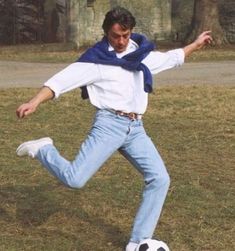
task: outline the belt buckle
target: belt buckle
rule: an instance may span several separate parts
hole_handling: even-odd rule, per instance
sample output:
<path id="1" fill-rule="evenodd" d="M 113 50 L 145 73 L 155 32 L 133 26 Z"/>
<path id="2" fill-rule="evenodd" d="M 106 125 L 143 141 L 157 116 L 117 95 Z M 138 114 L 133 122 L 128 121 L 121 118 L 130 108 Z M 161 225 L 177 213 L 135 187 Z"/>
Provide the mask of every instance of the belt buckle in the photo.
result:
<path id="1" fill-rule="evenodd" d="M 138 117 L 137 116 L 135 113 L 132 112 L 127 114 L 129 118 L 129 119 L 134 120 Z"/>
<path id="2" fill-rule="evenodd" d="M 141 119 L 142 117 L 142 115 L 134 113 L 134 112 L 127 113 L 122 111 L 121 111 L 118 110 L 114 112 L 118 115 L 123 116 L 124 116 L 130 119 L 131 120 Z"/>

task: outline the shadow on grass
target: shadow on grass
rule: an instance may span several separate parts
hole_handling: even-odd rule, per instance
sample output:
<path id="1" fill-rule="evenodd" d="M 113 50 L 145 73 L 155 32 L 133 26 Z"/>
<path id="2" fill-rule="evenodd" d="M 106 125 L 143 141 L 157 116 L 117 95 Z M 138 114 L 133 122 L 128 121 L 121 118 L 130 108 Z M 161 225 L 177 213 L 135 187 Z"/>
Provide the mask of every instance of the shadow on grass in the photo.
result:
<path id="1" fill-rule="evenodd" d="M 15 186 L 1 186 L 0 191 L 0 199 L 2 203 L 0 207 L 0 220 L 9 224 L 18 224 L 22 229 L 26 229 L 32 233 L 37 232 L 43 238 L 46 236 L 53 236 L 57 238 L 67 239 L 75 245 L 76 245 L 76 250 L 83 250 L 87 248 L 86 243 L 83 238 L 84 232 L 88 234 L 86 238 L 89 240 L 94 233 L 99 233 L 106 241 L 111 243 L 113 249 L 120 248 L 120 245 L 124 246 L 126 239 L 126 233 L 116 226 L 107 222 L 104 214 L 104 217 L 97 217 L 96 212 L 92 213 L 86 212 L 83 208 L 76 203 L 75 207 L 72 201 L 70 205 L 63 206 L 63 198 L 57 198 L 56 193 L 60 193 L 61 189 L 58 189 L 57 186 L 49 185 L 43 185 L 34 187 L 25 185 L 17 185 Z M 64 220 L 65 229 L 70 224 L 63 219 L 58 222 L 50 222 L 50 217 L 58 219 L 58 215 L 64 215 L 65 219 L 73 218 L 77 225 L 73 231 L 66 231 L 61 224 Z M 5 208 L 8 205 L 16 210 L 10 209 L 10 213 Z M 79 226 L 81 222 L 83 226 Z M 67 195 L 69 195 L 69 188 L 68 191 Z M 64 198 L 66 200 L 69 198 Z"/>
<path id="2" fill-rule="evenodd" d="M 48 192 L 51 187 L 44 188 L 46 187 L 34 187 L 34 188 L 27 186 L 21 185 L 23 186 L 11 186 L 1 187 L 0 193 L 1 199 L 4 203 L 11 204 L 15 204 L 16 208 L 16 220 L 23 226 L 38 226 L 42 224 L 53 214 L 57 212 L 60 208 L 57 202 L 52 199 L 48 199 Z"/>

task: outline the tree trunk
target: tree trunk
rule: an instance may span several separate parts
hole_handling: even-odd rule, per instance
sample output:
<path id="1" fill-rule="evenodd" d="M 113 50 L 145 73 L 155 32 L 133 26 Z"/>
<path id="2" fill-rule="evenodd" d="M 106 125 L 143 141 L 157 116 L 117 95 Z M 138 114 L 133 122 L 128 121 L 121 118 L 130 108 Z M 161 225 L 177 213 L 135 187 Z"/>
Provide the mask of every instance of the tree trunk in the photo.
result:
<path id="1" fill-rule="evenodd" d="M 192 21 L 192 28 L 185 42 L 189 43 L 193 41 L 197 38 L 200 33 L 206 30 L 211 30 L 212 32 L 213 41 L 213 45 L 218 45 L 227 44 L 228 42 L 226 38 L 225 34 L 219 22 L 218 0 L 195 0 L 194 5 L 194 15 Z"/>

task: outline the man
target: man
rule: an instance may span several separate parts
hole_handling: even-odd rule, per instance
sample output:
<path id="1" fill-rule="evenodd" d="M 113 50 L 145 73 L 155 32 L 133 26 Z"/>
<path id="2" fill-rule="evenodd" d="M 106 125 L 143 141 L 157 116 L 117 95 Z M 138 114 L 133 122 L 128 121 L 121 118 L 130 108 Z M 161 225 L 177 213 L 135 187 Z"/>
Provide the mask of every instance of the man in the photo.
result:
<path id="1" fill-rule="evenodd" d="M 90 101 L 97 109 L 93 124 L 87 138 L 81 146 L 80 151 L 73 161 L 68 161 L 62 157 L 53 144 L 52 138 L 44 138 L 23 143 L 17 149 L 17 156 L 23 156 L 27 155 L 39 160 L 45 168 L 67 186 L 74 188 L 82 188 L 109 157 L 117 150 L 142 174 L 145 184 L 142 201 L 134 221 L 133 228 L 129 242 L 126 247 L 126 251 L 134 251 L 137 245 L 141 240 L 152 237 L 158 221 L 169 186 L 169 176 L 160 155 L 145 131 L 143 126 L 142 117 L 147 108 L 148 94 L 152 89 L 152 75 L 183 64 L 184 58 L 196 50 L 201 48 L 212 41 L 209 31 L 203 32 L 195 41 L 181 49 L 171 50 L 164 53 L 154 51 L 153 45 L 141 35 L 132 33 L 135 23 L 135 19 L 129 11 L 120 7 L 116 7 L 107 13 L 103 22 L 104 38 L 84 54 L 80 59 L 49 79 L 35 96 L 29 101 L 18 108 L 16 112 L 19 118 L 23 118 L 34 112 L 42 102 L 58 97 L 62 94 L 76 88 L 86 86 Z"/>

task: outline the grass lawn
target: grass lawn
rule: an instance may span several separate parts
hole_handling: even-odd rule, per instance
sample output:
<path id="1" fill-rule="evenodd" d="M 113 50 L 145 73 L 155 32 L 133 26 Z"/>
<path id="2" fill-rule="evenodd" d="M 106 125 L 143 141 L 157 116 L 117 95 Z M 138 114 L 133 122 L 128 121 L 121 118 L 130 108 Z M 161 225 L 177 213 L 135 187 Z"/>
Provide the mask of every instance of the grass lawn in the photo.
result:
<path id="1" fill-rule="evenodd" d="M 41 44 L 31 45 L 1 46 L 0 55 L 0 60 L 26 61 L 31 62 L 47 62 L 57 63 L 61 62 L 68 63 L 74 62 L 78 57 L 84 50 L 84 48 L 79 50 L 75 48 L 70 44 L 55 44 Z M 187 60 L 192 62 L 203 61 L 214 61 L 231 60 L 235 60 L 235 45 L 232 44 L 225 47 L 208 47 L 197 52 L 192 54 Z M 164 51 L 175 48 L 181 47 L 182 45 L 172 43 L 174 44 L 164 45 L 159 44 L 157 48 L 160 51 Z"/>
<path id="2" fill-rule="evenodd" d="M 15 115 L 15 110 L 18 105 L 27 100 L 35 93 L 35 89 L 0 89 L 0 148 L 1 152 L 0 181 L 0 250 L 11 251 L 121 251 L 128 240 L 132 222 L 141 196 L 142 178 L 121 155 L 115 154 L 89 182 L 82 190 L 74 190 L 65 188 L 33 159 L 16 157 L 15 151 L 18 145 L 24 141 L 45 136 L 52 137 L 57 147 L 66 158 L 73 159 L 89 129 L 94 111 L 87 101 L 80 100 L 80 91 L 74 91 L 66 94 L 57 101 L 52 101 L 42 105 L 35 114 L 23 120 L 18 120 Z M 235 121 L 235 86 L 214 86 L 170 86 L 158 87 L 150 97 L 149 108 L 144 118 L 145 127 L 157 146 L 168 168 L 171 178 L 171 188 L 155 235 L 168 243 L 172 251 L 217 251 L 222 250 L 235 251 L 234 239 L 235 193 L 234 183 Z"/>

